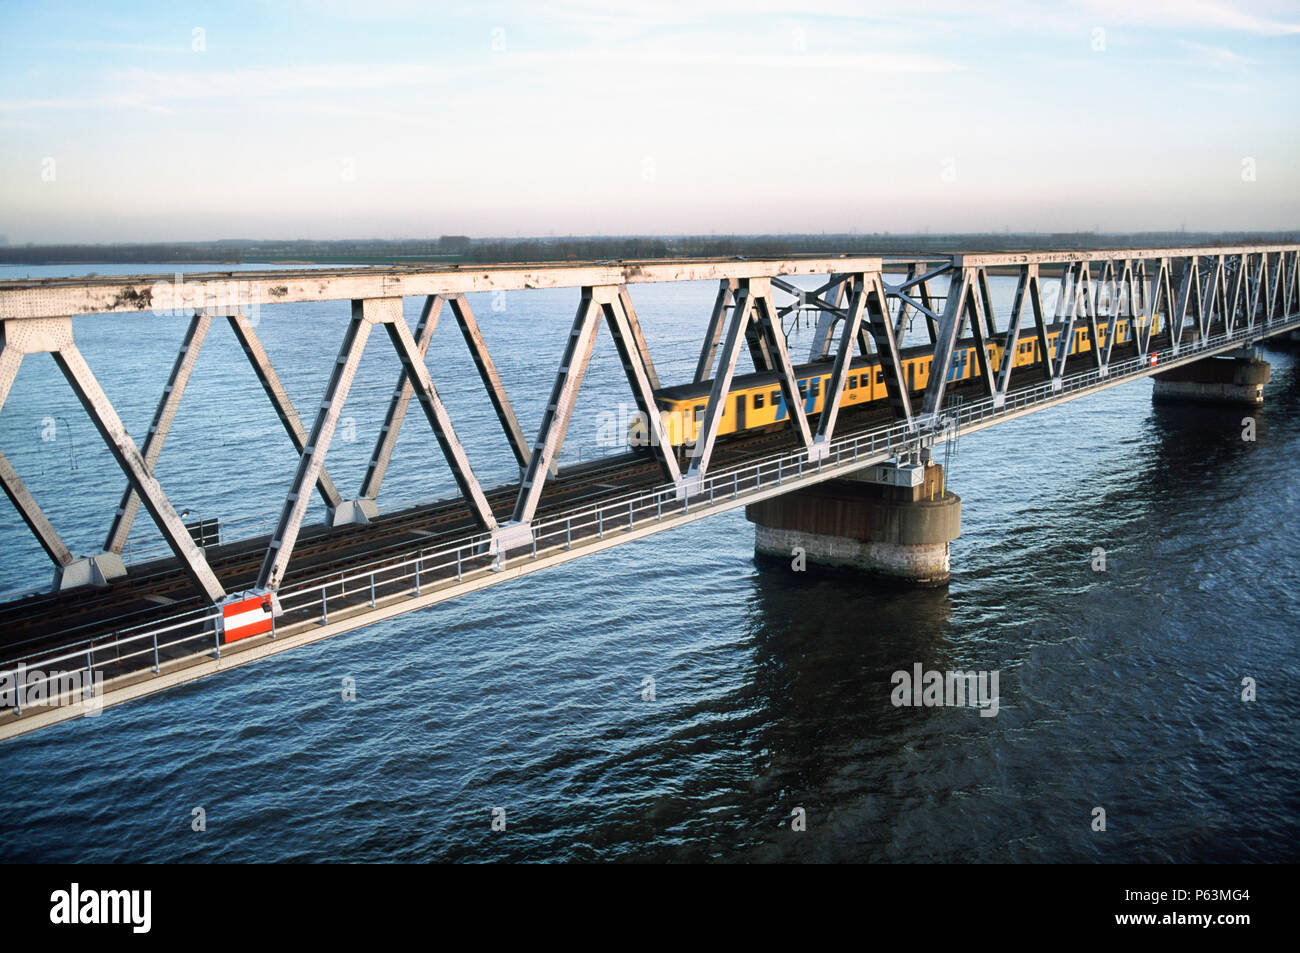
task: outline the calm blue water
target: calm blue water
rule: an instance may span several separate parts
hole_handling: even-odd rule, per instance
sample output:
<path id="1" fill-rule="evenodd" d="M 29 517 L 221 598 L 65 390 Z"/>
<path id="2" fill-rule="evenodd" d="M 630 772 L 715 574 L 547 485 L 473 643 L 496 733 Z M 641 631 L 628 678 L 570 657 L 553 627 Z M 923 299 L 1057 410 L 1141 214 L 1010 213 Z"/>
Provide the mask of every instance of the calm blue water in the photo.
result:
<path id="1" fill-rule="evenodd" d="M 961 440 L 949 483 L 964 498 L 963 537 L 952 544 L 953 582 L 946 592 L 914 593 L 754 566 L 751 525 L 734 512 L 1 745 L 0 859 L 41 861 L 522 860 L 1196 861 L 1297 859 L 1300 849 L 1299 565 L 1295 524 L 1300 395 L 1293 353 L 1268 351 L 1273 373 L 1255 444 L 1240 440 L 1242 411 L 1152 406 L 1149 382 L 1134 383 Z M 279 508 L 296 459 L 227 328 L 215 324 L 157 472 L 175 505 L 209 516 L 269 516 Z M 122 484 L 48 358 L 28 358 L 0 418 L 0 444 L 76 551 L 97 550 Z M 527 433 L 534 434 L 577 300 L 572 291 L 545 292 L 470 297 Z M 145 431 L 185 322 L 135 315 L 80 320 L 80 346 L 134 435 Z M 344 304 L 265 307 L 258 329 L 300 411 L 319 397 L 347 318 Z M 516 471 L 449 315 L 430 352 L 432 373 L 484 483 L 511 479 Z M 714 289 L 701 285 L 633 287 L 633 297 L 667 383 L 690 375 Z M 384 336 L 374 335 L 328 463 L 343 490 L 358 486 L 398 368 Z M 1000 714 L 991 719 L 966 709 L 892 707 L 890 674 L 919 662 L 927 668 L 1000 670 Z M 388 507 L 454 493 L 454 483 L 423 420 L 411 413 L 380 501 Z M 595 415 L 627 397 L 610 339 L 602 336 L 565 451 L 569 461 L 601 454 Z M 0 508 L 0 589 L 46 579 L 50 567 L 7 504 Z M 1258 679 L 1258 702 L 1240 701 L 1242 677 Z M 1090 569 L 1095 546 L 1107 549 L 1107 572 Z M 789 829 L 794 807 L 806 809 L 807 831 Z M 1106 809 L 1107 831 L 1090 830 L 1094 807 Z M 206 810 L 207 831 L 191 831 L 193 808 Z M 491 831 L 492 809 L 505 809 L 506 831 Z M 356 701 L 341 699 L 343 678 L 356 679 Z M 655 679 L 656 700 L 641 700 L 643 678 Z M 135 538 L 146 547 L 153 530 L 142 517 Z"/>

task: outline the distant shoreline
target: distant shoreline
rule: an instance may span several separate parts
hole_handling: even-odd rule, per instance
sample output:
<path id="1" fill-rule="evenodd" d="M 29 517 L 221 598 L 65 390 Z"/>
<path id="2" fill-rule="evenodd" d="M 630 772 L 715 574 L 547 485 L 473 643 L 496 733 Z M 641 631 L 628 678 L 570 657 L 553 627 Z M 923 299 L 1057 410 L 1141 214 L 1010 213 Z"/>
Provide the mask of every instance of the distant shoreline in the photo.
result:
<path id="1" fill-rule="evenodd" d="M 453 236 L 419 240 L 263 241 L 227 241 L 170 243 L 75 244 L 0 246 L 0 264 L 45 266 L 112 264 L 263 264 L 307 265 L 462 264 L 580 260 L 586 261 L 745 256 L 766 258 L 814 254 L 944 254 L 962 251 L 985 251 L 1144 247 L 1191 247 L 1205 245 L 1286 243 L 1300 241 L 1300 232 L 1176 232 L 1158 232 L 886 234 L 877 233 L 705 236 L 556 237 L 512 239 Z"/>

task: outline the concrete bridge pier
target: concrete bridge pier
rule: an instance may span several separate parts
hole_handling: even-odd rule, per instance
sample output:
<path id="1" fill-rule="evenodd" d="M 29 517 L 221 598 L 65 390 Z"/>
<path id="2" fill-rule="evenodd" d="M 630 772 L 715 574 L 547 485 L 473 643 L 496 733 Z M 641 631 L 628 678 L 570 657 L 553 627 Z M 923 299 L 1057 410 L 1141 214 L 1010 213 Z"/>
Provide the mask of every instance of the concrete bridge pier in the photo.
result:
<path id="1" fill-rule="evenodd" d="M 1225 355 L 1212 357 L 1186 364 L 1154 375 L 1153 399 L 1159 401 L 1183 401 L 1253 406 L 1260 406 L 1264 403 L 1263 390 L 1270 377 L 1270 365 L 1262 359 L 1259 348 L 1245 348 Z"/>
<path id="2" fill-rule="evenodd" d="M 869 467 L 846 478 L 831 480 L 746 506 L 746 517 L 756 525 L 755 548 L 760 558 L 779 559 L 793 566 L 862 573 L 914 586 L 931 587 L 946 585 L 950 576 L 949 543 L 960 535 L 961 498 L 946 489 L 943 467 L 927 460 L 904 460 Z"/>

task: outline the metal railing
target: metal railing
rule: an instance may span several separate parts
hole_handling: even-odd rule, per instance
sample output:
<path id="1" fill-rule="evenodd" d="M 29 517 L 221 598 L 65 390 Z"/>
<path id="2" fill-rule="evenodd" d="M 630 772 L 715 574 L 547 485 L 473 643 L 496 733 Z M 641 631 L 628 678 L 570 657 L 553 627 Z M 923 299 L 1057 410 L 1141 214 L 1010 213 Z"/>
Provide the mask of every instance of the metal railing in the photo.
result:
<path id="1" fill-rule="evenodd" d="M 924 441 L 939 442 L 956 438 L 963 430 L 1037 406 L 1045 406 L 1206 354 L 1263 338 L 1262 333 L 1300 324 L 1296 315 L 1265 321 L 1084 372 L 1010 392 L 1000 405 L 990 397 L 968 402 L 950 399 L 933 419 L 893 425 L 847 435 L 830 442 L 823 457 L 812 460 L 804 447 L 705 474 L 687 490 L 672 484 L 631 492 L 570 512 L 537 519 L 531 525 L 531 541 L 507 551 L 494 550 L 492 534 L 480 533 L 454 544 L 421 550 L 287 585 L 277 592 L 282 612 L 274 619 L 271 639 L 347 617 L 427 595 L 430 590 L 480 578 L 582 545 L 592 546 L 614 533 L 625 533 L 668 518 L 712 511 L 778 486 L 846 473 L 916 448 Z M 209 606 L 150 629 L 146 623 L 60 649 L 52 656 L 32 655 L 0 673 L 11 685 L 50 689 L 70 682 L 74 672 L 93 695 L 96 674 L 109 679 L 182 666 L 204 657 L 220 658 L 223 645 L 219 608 Z M 77 669 L 53 671 L 50 666 L 76 661 Z"/>

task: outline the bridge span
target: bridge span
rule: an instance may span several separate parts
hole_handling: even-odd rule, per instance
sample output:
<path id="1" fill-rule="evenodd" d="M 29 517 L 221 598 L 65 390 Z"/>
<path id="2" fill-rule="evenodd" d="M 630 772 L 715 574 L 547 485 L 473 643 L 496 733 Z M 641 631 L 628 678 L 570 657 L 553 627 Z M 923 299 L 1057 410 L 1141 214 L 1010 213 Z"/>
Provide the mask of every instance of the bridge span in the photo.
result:
<path id="1" fill-rule="evenodd" d="M 1156 396 L 1257 403 L 1267 371 L 1253 348 L 1268 337 L 1300 331 L 1297 245 L 901 256 L 313 269 L 192 275 L 71 278 L 0 282 L 0 409 L 26 356 L 50 354 L 121 472 L 94 475 L 126 483 L 100 552 L 74 556 L 10 461 L 0 453 L 0 485 L 54 567 L 53 582 L 0 605 L 0 739 L 183 683 L 739 507 L 757 524 L 757 550 L 884 573 L 913 583 L 942 583 L 948 571 L 948 543 L 959 530 L 959 506 L 932 454 L 935 445 L 1144 377 L 1156 376 Z M 298 464 L 272 531 L 240 538 L 213 540 L 203 522 L 186 523 L 153 472 L 212 323 L 228 323 L 286 432 Z M 572 287 L 577 311 L 534 439 L 528 441 L 466 295 Z M 81 323 L 140 313 L 183 314 L 190 322 L 144 440 L 132 437 L 76 344 Z M 297 302 L 349 302 L 351 312 L 324 392 L 303 424 L 249 315 Z M 444 309 L 454 318 L 520 476 L 517 481 L 486 487 L 477 476 L 428 365 L 425 352 Z M 625 453 L 561 469 L 559 457 L 601 326 L 610 330 L 637 414 Z M 402 366 L 360 490 L 345 498 L 324 464 L 373 330 L 381 330 Z M 718 283 L 689 381 L 661 381 L 632 299 L 638 283 L 700 281 Z M 381 513 L 378 495 L 412 399 L 431 428 L 460 490 L 456 498 Z M 167 546 L 165 557 L 127 566 L 122 554 L 142 505 Z M 801 317 L 817 319 L 811 352 L 797 364 L 788 342 L 788 323 Z M 990 276 L 1016 279 L 1010 307 L 996 307 Z M 415 329 L 402 317 L 403 298 L 424 299 Z M 327 505 L 324 523 L 305 524 L 314 494 Z M 737 372 L 743 354 L 754 373 Z"/>

